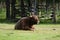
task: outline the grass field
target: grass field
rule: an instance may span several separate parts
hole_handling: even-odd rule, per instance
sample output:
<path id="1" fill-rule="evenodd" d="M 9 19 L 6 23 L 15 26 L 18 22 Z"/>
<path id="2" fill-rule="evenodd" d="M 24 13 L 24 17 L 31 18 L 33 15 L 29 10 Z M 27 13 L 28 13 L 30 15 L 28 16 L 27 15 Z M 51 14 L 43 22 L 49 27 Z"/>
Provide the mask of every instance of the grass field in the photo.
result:
<path id="1" fill-rule="evenodd" d="M 35 30 L 34 31 L 30 31 L 18 30 L 14 30 L 14 25 L 16 24 L 8 24 L 0 23 L 0 40 L 60 40 L 60 25 L 58 24 L 53 25 L 55 24 L 45 24 L 35 25 Z"/>

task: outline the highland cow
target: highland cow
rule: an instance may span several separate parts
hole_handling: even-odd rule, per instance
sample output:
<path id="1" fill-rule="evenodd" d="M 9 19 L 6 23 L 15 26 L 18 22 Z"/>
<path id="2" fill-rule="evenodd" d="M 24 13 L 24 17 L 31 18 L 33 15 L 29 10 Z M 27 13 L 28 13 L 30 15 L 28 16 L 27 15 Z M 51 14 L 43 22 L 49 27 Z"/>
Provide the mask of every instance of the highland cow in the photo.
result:
<path id="1" fill-rule="evenodd" d="M 16 23 L 15 28 L 17 30 L 34 30 L 34 29 L 33 25 L 38 23 L 38 17 L 35 15 L 28 17 L 24 17 L 22 18 Z"/>

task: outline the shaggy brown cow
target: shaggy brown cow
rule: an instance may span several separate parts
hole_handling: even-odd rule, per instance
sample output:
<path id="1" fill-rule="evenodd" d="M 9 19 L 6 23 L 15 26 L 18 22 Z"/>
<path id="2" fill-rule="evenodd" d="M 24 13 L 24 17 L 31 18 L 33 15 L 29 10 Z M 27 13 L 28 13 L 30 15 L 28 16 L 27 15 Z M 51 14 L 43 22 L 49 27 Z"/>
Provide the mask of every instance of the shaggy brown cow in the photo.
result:
<path id="1" fill-rule="evenodd" d="M 34 29 L 33 25 L 38 23 L 38 17 L 35 15 L 28 17 L 24 17 L 22 18 L 16 23 L 15 28 L 17 30 L 34 30 Z"/>

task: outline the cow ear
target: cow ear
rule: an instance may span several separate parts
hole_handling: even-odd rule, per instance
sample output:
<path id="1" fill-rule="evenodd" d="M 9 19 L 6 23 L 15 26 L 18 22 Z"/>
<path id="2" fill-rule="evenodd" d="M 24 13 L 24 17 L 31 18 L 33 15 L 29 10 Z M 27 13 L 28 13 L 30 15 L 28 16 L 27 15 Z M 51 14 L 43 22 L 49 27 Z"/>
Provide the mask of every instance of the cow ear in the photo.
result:
<path id="1" fill-rule="evenodd" d="M 29 17 L 34 17 L 36 15 L 32 15 Z"/>
<path id="2" fill-rule="evenodd" d="M 31 15 L 30 17 L 32 17 Z"/>

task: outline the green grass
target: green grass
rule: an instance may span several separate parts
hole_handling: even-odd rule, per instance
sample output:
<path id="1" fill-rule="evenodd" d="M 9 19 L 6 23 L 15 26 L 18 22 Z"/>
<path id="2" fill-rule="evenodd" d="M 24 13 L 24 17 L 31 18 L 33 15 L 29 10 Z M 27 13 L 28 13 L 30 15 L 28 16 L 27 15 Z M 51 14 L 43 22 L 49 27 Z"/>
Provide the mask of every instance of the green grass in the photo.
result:
<path id="1" fill-rule="evenodd" d="M 58 24 L 45 24 L 35 25 L 35 30 L 34 31 L 30 31 L 18 30 L 14 30 L 14 25 L 16 24 L 7 24 L 5 23 L 1 24 L 0 22 L 0 40 L 60 40 L 60 25 Z M 57 30 L 52 30 L 55 29 Z"/>
<path id="2" fill-rule="evenodd" d="M 0 19 L 5 19 L 6 17 L 6 10 L 7 9 L 3 8 L 1 9 L 0 10 Z"/>

